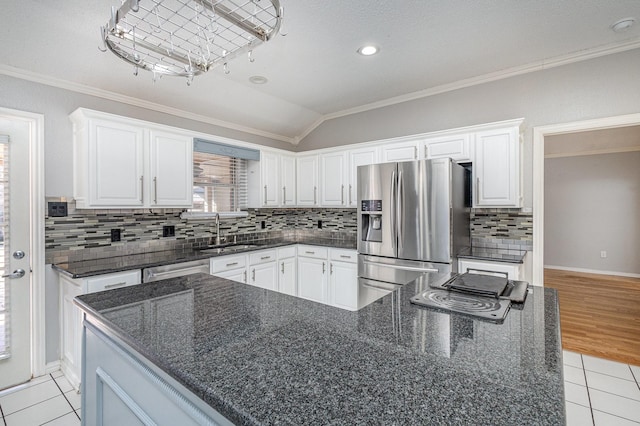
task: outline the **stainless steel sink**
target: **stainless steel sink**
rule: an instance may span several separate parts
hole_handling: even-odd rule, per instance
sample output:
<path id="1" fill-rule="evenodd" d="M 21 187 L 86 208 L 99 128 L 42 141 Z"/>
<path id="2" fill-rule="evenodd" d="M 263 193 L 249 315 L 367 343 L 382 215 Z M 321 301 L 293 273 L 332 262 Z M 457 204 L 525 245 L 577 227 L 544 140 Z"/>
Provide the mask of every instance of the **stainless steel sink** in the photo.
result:
<path id="1" fill-rule="evenodd" d="M 200 252 L 205 253 L 217 254 L 237 252 L 237 251 L 249 249 L 258 247 L 258 244 L 231 244 L 227 245 L 208 247 L 201 249 Z"/>

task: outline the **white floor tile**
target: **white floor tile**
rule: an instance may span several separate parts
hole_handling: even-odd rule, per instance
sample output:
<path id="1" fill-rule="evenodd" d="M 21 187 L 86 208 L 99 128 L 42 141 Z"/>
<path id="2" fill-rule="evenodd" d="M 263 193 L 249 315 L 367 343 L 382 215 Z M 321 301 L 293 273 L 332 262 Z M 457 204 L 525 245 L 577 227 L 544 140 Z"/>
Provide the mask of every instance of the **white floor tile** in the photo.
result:
<path id="1" fill-rule="evenodd" d="M 570 402 L 566 402 L 566 416 L 567 414 L 566 423 L 567 426 L 593 426 L 592 414 L 590 408 Z"/>
<path id="2" fill-rule="evenodd" d="M 73 411 L 63 396 L 61 394 L 59 396 L 47 400 L 43 402 L 25 409 L 16 412 L 7 416 L 5 412 L 5 421 L 8 426 L 40 425 L 46 422 L 57 418 Z"/>
<path id="3" fill-rule="evenodd" d="M 75 390 L 71 390 L 71 391 L 65 393 L 65 396 L 71 405 L 74 409 L 75 410 L 79 409 L 81 406 L 81 395 L 77 392 Z"/>
<path id="4" fill-rule="evenodd" d="M 66 378 L 67 377 L 61 376 L 63 377 L 56 378 L 55 380 L 58 385 L 63 393 L 65 393 L 69 391 L 74 389 L 72 385 L 70 383 Z"/>
<path id="5" fill-rule="evenodd" d="M 575 367 L 567 365 L 564 365 L 564 380 L 568 382 L 574 383 L 582 386 L 586 386 L 585 377 L 585 371 L 581 368 Z"/>
<path id="6" fill-rule="evenodd" d="M 82 419 L 82 414 L 80 409 L 76 410 L 75 411 L 76 415 L 81 419 Z"/>
<path id="7" fill-rule="evenodd" d="M 79 419 L 76 415 L 74 411 L 68 414 L 46 423 L 42 426 L 80 426 L 81 423 Z"/>
<path id="8" fill-rule="evenodd" d="M 565 397 L 566 401 L 575 403 L 586 407 L 590 406 L 589 400 L 589 396 L 587 392 L 587 388 L 576 384 L 565 381 Z"/>
<path id="9" fill-rule="evenodd" d="M 584 368 L 587 370 L 609 375 L 628 380 L 634 380 L 631 370 L 628 364 L 624 364 L 622 363 L 586 355 L 583 355 Z"/>
<path id="10" fill-rule="evenodd" d="M 586 371 L 587 384 L 589 389 L 595 389 L 611 393 L 620 396 L 633 399 L 640 401 L 640 389 L 635 381 L 631 380 L 626 380 L 603 374 L 590 371 Z"/>
<path id="11" fill-rule="evenodd" d="M 592 409 L 615 415 L 631 421 L 640 422 L 640 401 L 633 400 L 594 389 L 591 389 L 590 393 Z"/>
<path id="12" fill-rule="evenodd" d="M 50 380 L 43 383 L 21 389 L 15 392 L 0 397 L 0 407 L 1 405 L 5 416 L 52 398 L 56 396 L 62 396 L 58 388 L 53 380 Z"/>
<path id="13" fill-rule="evenodd" d="M 54 379 L 60 377 L 64 376 L 63 375 L 62 371 L 60 370 L 58 370 L 52 373 L 51 374 L 51 375 Z"/>
<path id="14" fill-rule="evenodd" d="M 640 425 L 640 423 L 635 422 L 624 419 L 620 417 L 594 410 L 593 415 L 595 422 L 595 426 L 636 426 Z"/>
<path id="15" fill-rule="evenodd" d="M 638 382 L 640 385 L 640 366 L 635 366 L 631 365 L 630 367 L 635 378 L 636 382 Z"/>
<path id="16" fill-rule="evenodd" d="M 563 350 L 563 363 L 566 365 L 572 366 L 574 367 L 583 368 L 581 354 L 569 351 Z"/>
<path id="17" fill-rule="evenodd" d="M 14 386 L 10 388 L 0 391 L 0 398 L 6 395 L 40 384 L 49 381 L 53 381 L 49 375 L 45 375 L 32 379 L 28 382 Z"/>

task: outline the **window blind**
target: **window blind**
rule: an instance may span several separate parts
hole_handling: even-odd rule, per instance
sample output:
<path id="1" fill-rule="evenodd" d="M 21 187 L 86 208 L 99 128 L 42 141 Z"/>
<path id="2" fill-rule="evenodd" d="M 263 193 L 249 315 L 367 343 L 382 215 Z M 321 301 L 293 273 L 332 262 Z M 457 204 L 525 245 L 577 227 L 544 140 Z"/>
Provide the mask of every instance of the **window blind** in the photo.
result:
<path id="1" fill-rule="evenodd" d="M 193 212 L 233 212 L 247 207 L 248 201 L 248 182 L 247 173 L 248 163 L 247 159 L 201 151 L 202 146 L 194 145 L 194 173 Z"/>
<path id="2" fill-rule="evenodd" d="M 9 185 L 9 151 L 8 147 L 9 139 L 7 135 L 0 135 L 0 243 L 1 252 L 0 257 L 0 275 L 5 275 L 9 266 L 10 257 L 8 242 Z M 10 303 L 9 280 L 0 277 L 0 359 L 8 358 L 11 354 Z"/>

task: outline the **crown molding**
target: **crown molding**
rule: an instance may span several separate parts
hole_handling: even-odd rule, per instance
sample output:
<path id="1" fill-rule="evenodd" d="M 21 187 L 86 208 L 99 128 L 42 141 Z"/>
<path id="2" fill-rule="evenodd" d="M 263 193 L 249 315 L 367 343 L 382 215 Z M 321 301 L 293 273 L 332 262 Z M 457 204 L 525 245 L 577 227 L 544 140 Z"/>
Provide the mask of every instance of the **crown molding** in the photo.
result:
<path id="1" fill-rule="evenodd" d="M 305 130 L 297 137 L 301 140 L 326 121 L 389 106 L 469 87 L 504 79 L 520 75 L 566 65 L 639 48 L 640 48 L 640 38 L 631 41 L 598 47 L 528 64 L 453 82 L 406 94 L 324 115 Z"/>
<path id="2" fill-rule="evenodd" d="M 610 148 L 596 150 L 584 151 L 580 151 L 561 153 L 544 154 L 545 159 L 553 158 L 557 158 L 576 157 L 583 156 L 600 155 L 607 154 L 624 153 L 640 151 L 640 146 L 634 146 L 630 147 Z"/>
<path id="3" fill-rule="evenodd" d="M 296 145 L 299 139 L 289 137 L 237 124 L 190 112 L 164 105 L 117 93 L 49 76 L 18 68 L 0 64 L 0 74 L 71 91 L 139 107 L 188 119 L 222 127 L 289 143 Z"/>

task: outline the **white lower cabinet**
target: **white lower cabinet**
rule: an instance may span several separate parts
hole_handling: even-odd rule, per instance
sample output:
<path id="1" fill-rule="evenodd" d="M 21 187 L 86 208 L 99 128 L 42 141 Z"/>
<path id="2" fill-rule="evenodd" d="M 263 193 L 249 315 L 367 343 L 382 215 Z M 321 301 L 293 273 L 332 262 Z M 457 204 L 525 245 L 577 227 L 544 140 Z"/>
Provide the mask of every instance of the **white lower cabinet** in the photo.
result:
<path id="1" fill-rule="evenodd" d="M 327 261 L 322 259 L 318 259 L 299 256 L 297 260 L 297 266 L 299 271 L 305 271 L 301 273 L 298 282 L 298 296 L 302 298 L 322 303 L 328 303 L 327 278 L 326 272 L 327 266 Z"/>
<path id="2" fill-rule="evenodd" d="M 278 280 L 278 291 L 282 293 L 288 294 L 293 296 L 297 296 L 297 276 L 296 253 L 296 246 L 286 246 L 288 247 L 279 248 L 278 251 L 279 275 Z"/>
<path id="3" fill-rule="evenodd" d="M 246 268 L 242 268 L 238 269 L 234 269 L 225 271 L 221 271 L 216 273 L 212 273 L 212 275 L 223 278 L 229 279 L 229 280 L 243 283 L 247 283 L 247 272 Z"/>
<path id="4" fill-rule="evenodd" d="M 141 270 L 129 271 L 84 278 L 74 279 L 60 273 L 60 299 L 59 303 L 61 315 L 61 369 L 65 375 L 76 389 L 80 387 L 81 355 L 81 342 L 82 322 L 81 313 L 78 307 L 74 305 L 73 299 L 77 296 L 141 283 Z"/>
<path id="5" fill-rule="evenodd" d="M 248 283 L 247 270 L 247 255 L 243 254 L 233 255 L 215 257 L 210 259 L 210 274 L 218 277 L 225 278 L 230 280 L 244 283 Z"/>
<path id="6" fill-rule="evenodd" d="M 356 250 L 330 249 L 329 284 L 329 303 L 336 307 L 351 310 L 358 310 L 358 294 Z"/>
<path id="7" fill-rule="evenodd" d="M 276 249 L 268 250 L 253 252 L 249 254 L 249 263 L 250 277 L 249 284 L 264 288 L 271 290 L 277 291 L 278 287 L 277 258 Z"/>

